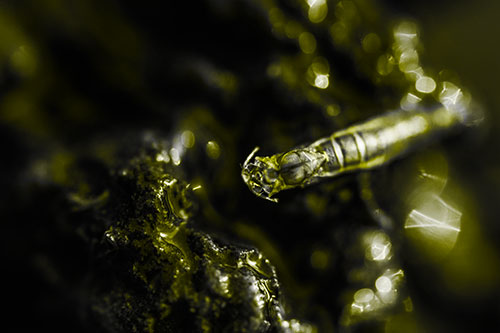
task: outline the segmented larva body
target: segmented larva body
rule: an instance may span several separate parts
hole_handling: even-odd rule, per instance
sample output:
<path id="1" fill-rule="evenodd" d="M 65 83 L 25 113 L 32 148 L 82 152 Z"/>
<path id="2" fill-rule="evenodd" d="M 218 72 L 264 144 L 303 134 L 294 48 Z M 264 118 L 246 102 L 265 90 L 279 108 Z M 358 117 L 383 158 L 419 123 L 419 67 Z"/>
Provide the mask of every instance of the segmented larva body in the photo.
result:
<path id="1" fill-rule="evenodd" d="M 321 139 L 313 143 L 310 147 L 324 152 L 328 160 L 323 167 L 324 176 L 332 176 L 338 173 L 358 169 L 367 169 L 379 166 L 395 158 L 445 131 L 449 130 L 460 122 L 443 108 L 430 111 L 396 111 L 348 128 L 342 131 L 333 133 L 330 137 Z"/>
<path id="2" fill-rule="evenodd" d="M 243 166 L 242 177 L 254 194 L 269 200 L 276 201 L 272 196 L 283 190 L 299 186 L 306 186 L 323 178 L 335 176 L 347 172 L 374 168 L 382 165 L 400 156 L 408 151 L 416 149 L 426 142 L 448 132 L 463 123 L 458 114 L 449 110 L 443 106 L 432 110 L 423 110 L 409 111 L 399 110 L 376 117 L 333 134 L 329 137 L 322 138 L 305 147 L 293 149 L 287 152 L 265 157 L 253 157 L 256 150 L 248 157 Z"/>

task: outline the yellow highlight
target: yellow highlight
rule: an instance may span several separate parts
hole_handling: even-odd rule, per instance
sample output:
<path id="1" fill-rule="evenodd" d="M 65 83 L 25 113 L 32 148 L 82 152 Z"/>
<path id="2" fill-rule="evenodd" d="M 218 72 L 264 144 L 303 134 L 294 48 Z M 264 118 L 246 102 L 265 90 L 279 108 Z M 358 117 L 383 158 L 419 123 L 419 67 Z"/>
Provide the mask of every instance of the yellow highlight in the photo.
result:
<path id="1" fill-rule="evenodd" d="M 335 23 L 330 27 L 330 33 L 335 44 L 342 44 L 346 42 L 347 42 L 349 34 L 349 29 L 347 25 L 343 22 L 340 21 Z"/>
<path id="2" fill-rule="evenodd" d="M 279 28 L 284 22 L 284 15 L 282 11 L 278 8 L 274 7 L 269 12 L 269 20 L 271 23 L 275 28 Z"/>
<path id="3" fill-rule="evenodd" d="M 181 136 L 182 145 L 186 148 L 190 148 L 194 146 L 195 141 L 195 137 L 192 131 L 187 130 L 183 132 Z"/>
<path id="4" fill-rule="evenodd" d="M 409 82 L 411 80 L 416 81 L 420 78 L 424 76 L 424 72 L 422 67 L 416 63 L 417 66 L 411 66 L 406 70 L 405 75 Z"/>
<path id="5" fill-rule="evenodd" d="M 300 34 L 299 39 L 299 45 L 302 51 L 306 54 L 311 54 L 315 52 L 317 43 L 315 38 L 311 33 L 307 32 L 304 32 Z"/>
<path id="6" fill-rule="evenodd" d="M 421 98 L 416 95 L 412 93 L 407 93 L 401 100 L 400 105 L 402 109 L 407 111 L 414 110 L 419 102 L 421 101 Z"/>
<path id="7" fill-rule="evenodd" d="M 170 154 L 172 162 L 177 166 L 178 165 L 181 163 L 181 158 L 179 150 L 175 148 L 171 148 L 170 150 Z"/>
<path id="8" fill-rule="evenodd" d="M 395 63 L 395 60 L 393 56 L 389 54 L 380 55 L 377 61 L 376 69 L 379 74 L 383 76 L 389 75 L 392 71 Z"/>
<path id="9" fill-rule="evenodd" d="M 209 157 L 213 159 L 218 159 L 220 155 L 220 148 L 217 142 L 215 141 L 208 141 L 207 145 L 206 146 L 206 152 Z"/>
<path id="10" fill-rule="evenodd" d="M 402 72 L 406 73 L 415 70 L 419 67 L 419 57 L 417 51 L 413 49 L 410 49 L 406 50 L 400 55 L 399 60 L 399 67 Z"/>
<path id="11" fill-rule="evenodd" d="M 323 21 L 326 17 L 328 12 L 328 8 L 325 0 L 307 0 L 308 4 L 310 7 L 308 13 L 308 17 L 311 22 L 315 23 L 319 23 Z"/>
<path id="12" fill-rule="evenodd" d="M 330 67 L 328 62 L 325 58 L 321 57 L 316 57 L 311 64 L 308 69 L 309 83 L 314 86 L 321 89 L 326 89 L 329 85 L 329 73 Z"/>
<path id="13" fill-rule="evenodd" d="M 386 276 L 381 276 L 376 280 L 375 285 L 378 291 L 382 293 L 386 293 L 392 290 L 392 282 L 390 278 Z"/>
<path id="14" fill-rule="evenodd" d="M 403 301 L 403 302 L 405 309 L 406 312 L 412 312 L 413 310 L 413 304 L 410 297 L 409 297 L 407 298 Z"/>
<path id="15" fill-rule="evenodd" d="M 295 38 L 299 37 L 299 36 L 304 29 L 302 27 L 297 21 L 291 20 L 287 22 L 285 26 L 285 33 L 288 38 Z"/>
<path id="16" fill-rule="evenodd" d="M 364 51 L 368 53 L 375 53 L 379 51 L 381 46 L 381 42 L 380 39 L 377 34 L 373 33 L 370 33 L 364 37 L 362 41 L 362 46 Z"/>
<path id="17" fill-rule="evenodd" d="M 391 251 L 392 245 L 389 238 L 385 233 L 381 232 L 375 232 L 367 234 L 365 241 L 368 245 L 366 249 L 365 258 L 371 261 L 385 261 L 391 259 Z"/>
<path id="18" fill-rule="evenodd" d="M 329 85 L 329 81 L 328 74 L 320 74 L 316 76 L 314 84 L 317 88 L 324 89 L 326 89 Z"/>
<path id="19" fill-rule="evenodd" d="M 359 290 L 354 294 L 354 301 L 357 303 L 368 303 L 373 300 L 375 295 L 374 294 L 373 290 L 372 290 L 368 288 L 364 288 Z"/>
<path id="20" fill-rule="evenodd" d="M 330 70 L 330 67 L 328 61 L 323 57 L 316 57 L 310 67 L 312 71 L 316 74 L 328 74 Z"/>
<path id="21" fill-rule="evenodd" d="M 358 10 L 356 6 L 353 1 L 344 0 L 346 1 L 341 1 L 336 5 L 335 12 L 335 16 L 340 20 L 353 23 L 354 22 L 358 19 Z"/>
<path id="22" fill-rule="evenodd" d="M 371 258 L 375 261 L 383 261 L 387 259 L 390 249 L 390 247 L 386 244 L 378 244 L 374 243 L 370 249 L 370 254 Z"/>
<path id="23" fill-rule="evenodd" d="M 413 207 L 406 220 L 404 227 L 408 236 L 413 240 L 415 244 L 421 246 L 423 250 L 427 250 L 427 253 L 434 258 L 442 258 L 448 254 L 454 247 L 461 229 L 461 224 L 462 212 L 454 208 L 437 194 L 433 192 L 421 193 L 418 201 L 414 203 Z"/>
<path id="24" fill-rule="evenodd" d="M 160 162 L 164 162 L 168 163 L 170 162 L 170 158 L 167 151 L 163 151 L 156 156 L 156 161 Z"/>
<path id="25" fill-rule="evenodd" d="M 418 32 L 416 24 L 408 21 L 404 21 L 396 26 L 394 30 L 394 38 L 398 44 L 415 44 L 418 40 Z"/>
<path id="26" fill-rule="evenodd" d="M 421 76 L 416 82 L 415 86 L 416 90 L 422 93 L 432 93 L 436 88 L 436 84 L 434 80 L 430 77 L 425 76 Z"/>
<path id="27" fill-rule="evenodd" d="M 337 105 L 335 105 L 331 104 L 333 105 L 328 105 L 326 108 L 326 112 L 328 116 L 333 117 L 339 115 L 341 110 L 340 111 L 340 107 Z"/>
<path id="28" fill-rule="evenodd" d="M 460 106 L 464 102 L 463 98 L 464 96 L 461 89 L 452 83 L 448 82 L 443 82 L 442 90 L 439 95 L 439 101 L 447 108 Z"/>

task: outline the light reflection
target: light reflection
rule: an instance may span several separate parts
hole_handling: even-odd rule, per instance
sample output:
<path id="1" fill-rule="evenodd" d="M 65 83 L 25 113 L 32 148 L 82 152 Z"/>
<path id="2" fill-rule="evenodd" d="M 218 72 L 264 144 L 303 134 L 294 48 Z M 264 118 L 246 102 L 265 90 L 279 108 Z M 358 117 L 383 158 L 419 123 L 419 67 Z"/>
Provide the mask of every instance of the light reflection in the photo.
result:
<path id="1" fill-rule="evenodd" d="M 432 256 L 438 256 L 447 254 L 454 246 L 461 229 L 461 224 L 462 212 L 454 208 L 435 193 L 429 193 L 426 195 L 422 195 L 420 199 L 408 215 L 404 227 L 419 244 L 425 246 L 427 250 L 432 251 Z"/>
<path id="2" fill-rule="evenodd" d="M 219 281 L 220 287 L 224 294 L 229 294 L 229 279 L 227 275 L 221 273 L 221 274 L 219 277 Z"/>
<path id="3" fill-rule="evenodd" d="M 412 49 L 408 49 L 404 51 L 403 51 L 399 57 L 399 67 L 402 72 L 406 73 L 412 71 L 417 70 L 419 66 L 419 56 L 416 50 Z"/>
<path id="4" fill-rule="evenodd" d="M 302 323 L 299 321 L 295 319 L 290 319 L 292 320 L 282 320 L 281 325 L 285 332 L 310 333 L 316 333 L 317 331 L 316 327 L 313 326 L 307 323 Z"/>
<path id="5" fill-rule="evenodd" d="M 362 288 L 355 293 L 353 297 L 353 301 L 351 305 L 351 310 L 350 308 L 351 315 L 357 316 L 365 313 L 369 313 L 377 310 L 381 307 L 381 303 L 378 297 L 371 288 Z"/>
<path id="6" fill-rule="evenodd" d="M 299 36 L 299 45 L 302 51 L 306 54 L 311 54 L 315 52 L 316 48 L 316 40 L 314 36 L 311 33 L 307 32 L 302 32 Z"/>
<path id="7" fill-rule="evenodd" d="M 439 98 L 442 104 L 446 106 L 452 106 L 458 104 L 463 95 L 461 89 L 449 82 L 444 82 L 443 85 L 442 89 L 440 93 Z"/>
<path id="8" fill-rule="evenodd" d="M 417 51 L 417 47 L 419 43 L 418 33 L 416 24 L 406 21 L 399 23 L 395 28 L 393 32 L 394 38 L 393 51 L 398 63 L 398 66 L 401 72 L 410 80 L 418 81 L 422 77 L 424 76 L 424 72 L 419 63 L 419 55 Z M 424 80 L 419 83 L 419 87 L 425 83 L 430 84 L 424 88 L 429 91 L 431 84 L 429 81 Z M 407 107 L 412 107 L 408 103 Z M 416 88 L 419 92 L 420 89 Z"/>
<path id="9" fill-rule="evenodd" d="M 465 93 L 458 87 L 452 83 L 446 81 L 442 83 L 442 89 L 439 94 L 439 101 L 444 105 L 447 110 L 452 111 L 456 115 L 460 117 L 462 121 L 470 121 L 466 118 L 473 118 L 478 116 L 468 109 L 470 102 L 470 95 Z"/>
<path id="10" fill-rule="evenodd" d="M 416 46 L 418 42 L 418 31 L 417 26 L 414 22 L 404 21 L 397 25 L 394 30 L 394 38 L 397 43 L 404 45 L 408 47 Z"/>
<path id="11" fill-rule="evenodd" d="M 454 226 L 446 223 L 449 221 L 444 222 L 431 217 L 416 210 L 412 210 L 409 215 L 411 222 L 405 226 L 407 229 L 412 228 L 431 228 L 444 229 L 451 230 L 456 232 L 460 232 L 460 228 Z M 454 212 L 457 216 L 448 222 L 455 222 L 459 221 L 460 217 L 460 212 Z"/>
<path id="12" fill-rule="evenodd" d="M 169 158 L 163 154 L 156 156 L 157 162 L 162 160 L 166 162 L 171 161 L 176 166 L 180 165 L 187 148 L 193 148 L 195 141 L 195 136 L 193 132 L 189 130 L 186 130 L 182 132 L 175 135 L 172 141 L 172 147 L 169 151 Z"/>
<path id="13" fill-rule="evenodd" d="M 377 290 L 377 295 L 382 303 L 389 305 L 394 304 L 398 298 L 399 293 L 398 289 L 403 282 L 404 274 L 403 270 L 388 269 L 383 275 L 379 276 L 375 282 L 375 286 Z"/>
<path id="14" fill-rule="evenodd" d="M 356 6 L 353 1 L 343 0 L 345 1 L 340 1 L 337 5 L 335 9 L 335 16 L 341 20 L 346 21 L 346 22 L 351 21 L 349 22 L 355 21 L 358 16 L 358 11 Z"/>
<path id="15" fill-rule="evenodd" d="M 316 76 L 314 83 L 314 85 L 318 88 L 322 89 L 326 89 L 329 85 L 329 81 L 328 74 L 320 74 Z"/>
<path id="16" fill-rule="evenodd" d="M 286 23 L 285 28 L 285 33 L 287 37 L 291 39 L 296 38 L 298 38 L 301 33 L 303 30 L 302 26 L 298 22 L 293 20 L 290 20 Z"/>
<path id="17" fill-rule="evenodd" d="M 172 161 L 176 166 L 180 164 L 181 162 L 181 158 L 179 150 L 175 148 L 171 148 L 170 151 L 170 156 L 172 160 Z"/>
<path id="18" fill-rule="evenodd" d="M 170 161 L 170 157 L 167 151 L 166 150 L 162 150 L 161 152 L 157 154 L 156 159 L 156 161 L 161 162 L 169 163 Z"/>
<path id="19" fill-rule="evenodd" d="M 413 310 L 413 303 L 410 297 L 407 297 L 403 302 L 404 307 L 406 312 L 412 312 Z"/>
<path id="20" fill-rule="evenodd" d="M 224 297 L 231 297 L 232 295 L 231 291 L 229 287 L 229 276 L 224 272 L 218 269 L 213 269 L 210 277 L 212 281 L 211 282 L 211 286 L 214 292 Z M 251 281 L 255 284 L 257 282 L 255 281 Z M 259 294 L 255 295 L 258 296 Z"/>
<path id="21" fill-rule="evenodd" d="M 373 290 L 369 288 L 365 288 L 358 290 L 354 295 L 354 302 L 359 304 L 368 303 L 373 300 L 375 296 Z"/>
<path id="22" fill-rule="evenodd" d="M 408 111 L 416 109 L 418 104 L 421 100 L 421 98 L 416 95 L 412 93 L 407 93 L 401 100 L 400 105 L 402 109 Z"/>
<path id="23" fill-rule="evenodd" d="M 365 255 L 366 259 L 373 261 L 388 261 L 391 257 L 391 251 L 392 245 L 390 240 L 388 236 L 384 233 L 380 231 L 375 231 L 377 232 L 372 232 L 365 235 L 364 240 L 365 244 L 367 244 Z"/>
<path id="24" fill-rule="evenodd" d="M 392 281 L 386 276 L 381 276 L 376 280 L 375 285 L 377 290 L 382 293 L 386 293 L 390 291 L 392 288 Z"/>
<path id="25" fill-rule="evenodd" d="M 206 152 L 208 156 L 212 159 L 218 159 L 220 155 L 220 148 L 217 142 L 212 140 L 210 141 L 208 141 L 206 145 Z"/>
<path id="26" fill-rule="evenodd" d="M 415 160 L 416 172 L 417 173 L 410 176 L 411 180 L 407 184 L 409 190 L 405 200 L 408 208 L 408 212 L 415 208 L 423 202 L 428 200 L 429 195 L 440 195 L 445 188 L 448 182 L 448 161 L 443 154 L 436 152 L 428 152 Z"/>
<path id="27" fill-rule="evenodd" d="M 279 8 L 273 7 L 269 12 L 269 20 L 270 22 L 273 26 L 275 30 L 280 30 L 280 29 L 284 23 L 285 18 L 283 13 Z"/>
<path id="28" fill-rule="evenodd" d="M 187 130 L 182 133 L 181 138 L 182 145 L 186 148 L 192 148 L 194 145 L 195 141 L 195 137 L 192 131 Z"/>
<path id="29" fill-rule="evenodd" d="M 351 315 L 358 316 L 366 313 L 366 314 L 385 309 L 390 306 L 393 306 L 398 299 L 399 292 L 398 292 L 397 287 L 402 281 L 403 271 L 399 270 L 393 274 L 389 269 L 385 274 L 376 279 L 375 286 L 377 292 L 370 288 L 364 288 L 360 289 L 354 294 L 351 306 Z"/>
<path id="30" fill-rule="evenodd" d="M 308 4 L 310 8 L 311 7 L 319 5 L 320 3 L 324 3 L 326 1 L 324 0 L 307 0 L 307 4 Z"/>
<path id="31" fill-rule="evenodd" d="M 422 93 L 432 93 L 436 88 L 436 84 L 434 80 L 430 77 L 425 76 L 421 76 L 416 82 L 415 86 L 416 90 Z"/>
<path id="32" fill-rule="evenodd" d="M 319 23 L 323 21 L 325 19 L 328 12 L 328 8 L 327 5 L 326 0 L 307 0 L 308 6 L 309 4 L 308 16 L 309 20 L 314 23 Z"/>
<path id="33" fill-rule="evenodd" d="M 339 115 L 341 110 L 340 111 L 340 106 L 331 104 L 326 107 L 326 112 L 328 116 L 333 117 Z"/>
<path id="34" fill-rule="evenodd" d="M 409 80 L 416 81 L 425 75 L 424 74 L 423 67 L 419 66 L 413 69 L 408 69 L 405 73 L 405 75 Z"/>
<path id="35" fill-rule="evenodd" d="M 380 38 L 379 38 L 377 34 L 373 33 L 369 33 L 363 38 L 362 43 L 363 50 L 368 53 L 375 53 L 379 51 L 381 44 Z"/>
<path id="36" fill-rule="evenodd" d="M 427 120 L 421 116 L 416 116 L 409 119 L 398 123 L 394 126 L 385 131 L 384 133 L 386 137 L 389 142 L 394 142 L 398 138 L 415 136 L 425 132 L 427 130 L 428 126 Z"/>
<path id="37" fill-rule="evenodd" d="M 378 73 L 383 76 L 389 75 L 392 71 L 395 63 L 395 60 L 393 56 L 389 54 L 385 54 L 378 57 L 377 64 L 376 68 Z"/>
<path id="38" fill-rule="evenodd" d="M 311 85 L 321 89 L 326 89 L 329 85 L 329 73 L 330 67 L 328 62 L 325 58 L 321 57 L 316 57 L 311 64 L 308 69 L 307 74 L 308 80 Z"/>
<path id="39" fill-rule="evenodd" d="M 344 22 L 340 21 L 333 24 L 330 29 L 330 33 L 332 37 L 334 43 L 338 45 L 344 44 L 348 40 L 349 32 L 349 28 Z"/>
<path id="40" fill-rule="evenodd" d="M 301 326 L 300 322 L 297 320 L 292 319 L 290 322 L 291 322 L 291 327 L 294 332 L 300 332 L 302 327 Z"/>
<path id="41" fill-rule="evenodd" d="M 316 57 L 311 65 L 311 68 L 314 73 L 319 74 L 328 74 L 330 69 L 330 67 L 328 61 L 323 57 Z"/>

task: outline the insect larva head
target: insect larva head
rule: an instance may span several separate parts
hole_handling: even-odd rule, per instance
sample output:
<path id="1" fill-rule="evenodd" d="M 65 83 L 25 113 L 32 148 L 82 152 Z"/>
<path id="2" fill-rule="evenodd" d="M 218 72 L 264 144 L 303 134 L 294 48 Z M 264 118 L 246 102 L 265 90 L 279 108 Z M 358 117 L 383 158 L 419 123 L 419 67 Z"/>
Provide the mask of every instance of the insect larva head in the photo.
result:
<path id="1" fill-rule="evenodd" d="M 278 177 L 278 168 L 273 157 L 254 157 L 254 155 L 257 150 L 257 147 L 249 156 L 242 167 L 242 178 L 252 192 L 256 195 L 265 199 L 276 202 L 277 200 L 270 197 L 277 192 L 276 187 L 279 186 Z"/>

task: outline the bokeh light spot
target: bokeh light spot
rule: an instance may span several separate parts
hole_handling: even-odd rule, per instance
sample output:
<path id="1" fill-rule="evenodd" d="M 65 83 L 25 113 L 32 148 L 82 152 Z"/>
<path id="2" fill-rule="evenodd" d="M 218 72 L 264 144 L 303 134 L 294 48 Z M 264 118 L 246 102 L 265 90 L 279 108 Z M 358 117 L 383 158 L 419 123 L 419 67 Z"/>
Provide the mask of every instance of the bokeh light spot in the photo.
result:
<path id="1" fill-rule="evenodd" d="M 380 39 L 377 34 L 373 33 L 369 33 L 363 38 L 362 43 L 363 50 L 368 53 L 375 53 L 379 51 L 380 49 L 381 43 Z"/>
<path id="2" fill-rule="evenodd" d="M 208 141 L 206 147 L 206 152 L 209 157 L 213 159 L 218 159 L 220 155 L 220 148 L 217 142 L 215 141 Z"/>
<path id="3" fill-rule="evenodd" d="M 181 138 L 182 143 L 185 148 L 190 148 L 194 146 L 195 140 L 194 132 L 187 130 L 182 133 Z"/>
<path id="4" fill-rule="evenodd" d="M 376 280 L 375 285 L 376 287 L 379 292 L 385 293 L 389 292 L 392 288 L 392 282 L 389 277 L 385 276 L 381 276 Z"/>
<path id="5" fill-rule="evenodd" d="M 326 89 L 329 85 L 329 80 L 328 75 L 320 74 L 316 76 L 314 84 L 317 88 L 324 89 Z"/>
<path id="6" fill-rule="evenodd" d="M 316 48 L 316 40 L 314 36 L 310 33 L 308 32 L 304 32 L 300 34 L 299 39 L 299 45 L 302 51 L 306 54 L 311 54 L 315 52 Z"/>
<path id="7" fill-rule="evenodd" d="M 422 93 L 432 93 L 436 88 L 436 84 L 434 80 L 430 77 L 425 76 L 421 76 L 416 82 L 415 86 L 417 91 L 421 92 Z"/>

